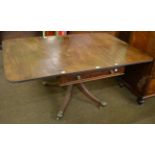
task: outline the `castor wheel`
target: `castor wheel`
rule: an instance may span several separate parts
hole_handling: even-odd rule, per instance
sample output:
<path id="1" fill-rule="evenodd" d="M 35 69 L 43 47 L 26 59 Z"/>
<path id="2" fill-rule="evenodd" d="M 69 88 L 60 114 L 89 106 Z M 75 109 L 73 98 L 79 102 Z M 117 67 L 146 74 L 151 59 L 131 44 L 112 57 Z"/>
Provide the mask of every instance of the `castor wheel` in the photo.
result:
<path id="1" fill-rule="evenodd" d="M 143 105 L 145 101 L 142 97 L 141 97 L 137 99 L 137 103 L 140 105 Z"/>
<path id="2" fill-rule="evenodd" d="M 63 111 L 59 111 L 57 114 L 56 120 L 60 120 L 64 115 L 64 112 Z"/>

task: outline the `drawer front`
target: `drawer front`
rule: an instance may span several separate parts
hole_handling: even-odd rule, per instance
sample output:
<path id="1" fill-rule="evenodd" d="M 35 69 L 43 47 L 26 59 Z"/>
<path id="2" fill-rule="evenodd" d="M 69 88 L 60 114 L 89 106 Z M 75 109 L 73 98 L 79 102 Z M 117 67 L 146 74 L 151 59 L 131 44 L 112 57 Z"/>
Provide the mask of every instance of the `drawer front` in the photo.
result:
<path id="1" fill-rule="evenodd" d="M 124 73 L 125 68 L 123 67 L 119 67 L 121 68 L 115 68 L 104 70 L 100 70 L 92 71 L 71 75 L 64 75 L 60 77 L 59 78 L 59 85 L 62 86 L 68 85 L 75 84 L 83 82 L 86 82 L 96 80 L 107 78 L 110 78 L 111 77 L 123 75 Z"/>
<path id="2" fill-rule="evenodd" d="M 150 79 L 147 85 L 146 90 L 146 95 L 150 95 L 155 94 L 155 77 L 154 79 Z"/>

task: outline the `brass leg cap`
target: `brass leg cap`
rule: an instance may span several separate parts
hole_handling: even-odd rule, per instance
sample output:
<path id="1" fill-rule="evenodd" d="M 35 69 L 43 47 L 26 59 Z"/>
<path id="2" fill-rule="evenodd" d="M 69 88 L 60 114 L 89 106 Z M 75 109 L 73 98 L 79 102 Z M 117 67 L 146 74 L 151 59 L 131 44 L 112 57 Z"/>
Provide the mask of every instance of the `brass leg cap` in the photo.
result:
<path id="1" fill-rule="evenodd" d="M 106 106 L 108 105 L 107 102 L 101 102 L 101 105 L 105 107 Z"/>
<path id="2" fill-rule="evenodd" d="M 63 117 L 64 113 L 63 111 L 59 111 L 57 115 L 56 121 L 57 120 L 59 120 Z"/>

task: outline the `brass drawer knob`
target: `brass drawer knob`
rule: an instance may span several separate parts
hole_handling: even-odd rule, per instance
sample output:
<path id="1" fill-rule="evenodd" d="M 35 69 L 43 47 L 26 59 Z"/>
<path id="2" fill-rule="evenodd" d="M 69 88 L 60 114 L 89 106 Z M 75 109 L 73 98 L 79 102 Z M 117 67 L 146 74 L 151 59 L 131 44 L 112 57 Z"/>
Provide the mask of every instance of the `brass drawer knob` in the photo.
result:
<path id="1" fill-rule="evenodd" d="M 118 72 L 118 69 L 116 68 L 115 67 L 114 72 Z"/>
<path id="2" fill-rule="evenodd" d="M 111 74 L 118 72 L 118 69 L 116 68 L 111 70 L 110 71 Z"/>

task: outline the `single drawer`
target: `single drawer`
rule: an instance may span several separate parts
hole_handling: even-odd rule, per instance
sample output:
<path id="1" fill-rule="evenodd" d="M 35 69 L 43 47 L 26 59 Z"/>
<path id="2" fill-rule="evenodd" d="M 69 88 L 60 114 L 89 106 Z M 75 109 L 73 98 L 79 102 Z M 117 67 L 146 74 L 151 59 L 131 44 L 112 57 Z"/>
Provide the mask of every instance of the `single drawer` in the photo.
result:
<path id="1" fill-rule="evenodd" d="M 115 68 L 103 70 L 100 70 L 90 71 L 69 75 L 64 75 L 59 77 L 59 84 L 60 86 L 64 86 L 74 84 L 85 82 L 96 80 L 107 78 L 113 77 L 115 76 L 119 76 L 124 74 L 125 68 L 123 67 L 118 67 L 120 68 Z"/>

